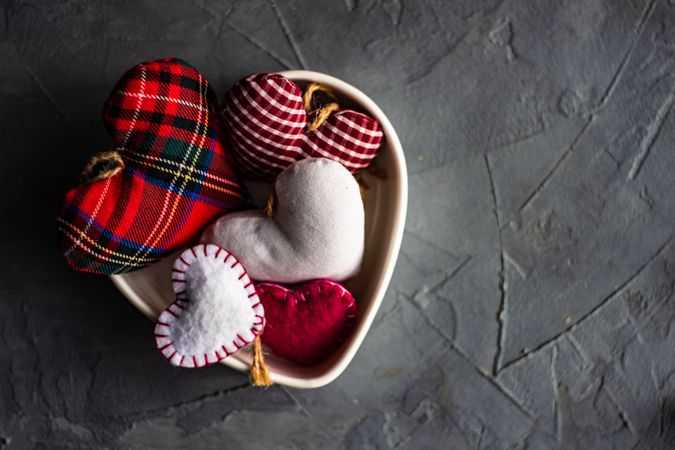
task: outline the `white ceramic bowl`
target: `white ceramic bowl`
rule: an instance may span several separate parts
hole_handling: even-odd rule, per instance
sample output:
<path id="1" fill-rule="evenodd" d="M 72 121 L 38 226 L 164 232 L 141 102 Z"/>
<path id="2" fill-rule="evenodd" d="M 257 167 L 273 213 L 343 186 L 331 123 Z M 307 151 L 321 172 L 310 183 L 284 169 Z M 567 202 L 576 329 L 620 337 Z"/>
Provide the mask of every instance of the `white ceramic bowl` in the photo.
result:
<path id="1" fill-rule="evenodd" d="M 363 265 L 359 275 L 343 284 L 353 293 L 359 308 L 357 323 L 351 335 L 334 354 L 319 364 L 312 366 L 301 366 L 267 352 L 265 358 L 272 380 L 276 383 L 299 388 L 315 388 L 328 384 L 341 374 L 350 362 L 364 339 L 380 306 L 391 278 L 400 247 L 404 228 L 407 204 L 407 172 L 403 151 L 398 137 L 391 123 L 379 107 L 367 96 L 359 90 L 343 81 L 327 75 L 310 71 L 299 70 L 279 72 L 302 86 L 309 82 L 318 82 L 330 87 L 337 96 L 341 104 L 366 113 L 380 121 L 385 137 L 381 151 L 373 164 L 386 173 L 386 179 L 375 178 L 366 171 L 363 176 L 369 187 L 366 193 L 365 206 L 366 211 L 365 252 Z M 173 258 L 169 257 L 157 264 L 132 273 L 111 276 L 113 283 L 140 311 L 153 320 L 174 300 L 170 279 L 170 274 Z M 249 351 L 243 350 L 223 360 L 223 364 L 243 372 L 248 372 L 251 360 Z"/>

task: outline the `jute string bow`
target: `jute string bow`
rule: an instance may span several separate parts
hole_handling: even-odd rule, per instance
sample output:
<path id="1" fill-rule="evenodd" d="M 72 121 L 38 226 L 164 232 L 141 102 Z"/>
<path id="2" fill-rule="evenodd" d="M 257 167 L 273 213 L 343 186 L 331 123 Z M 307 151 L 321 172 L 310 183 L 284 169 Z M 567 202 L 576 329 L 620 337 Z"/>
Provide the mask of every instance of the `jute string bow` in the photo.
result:
<path id="1" fill-rule="evenodd" d="M 269 374 L 269 371 L 265 363 L 262 348 L 261 339 L 262 331 L 254 340 L 252 357 L 253 358 L 249 374 L 250 381 L 253 386 L 260 387 L 265 387 L 269 386 L 273 383 Z M 273 217 L 273 192 L 269 198 L 265 212 L 268 217 Z"/>
<path id="2" fill-rule="evenodd" d="M 114 150 L 96 154 L 90 158 L 83 171 L 83 177 L 86 182 L 92 182 L 101 180 L 112 177 L 122 171 L 125 166 L 124 161 L 119 151 Z"/>

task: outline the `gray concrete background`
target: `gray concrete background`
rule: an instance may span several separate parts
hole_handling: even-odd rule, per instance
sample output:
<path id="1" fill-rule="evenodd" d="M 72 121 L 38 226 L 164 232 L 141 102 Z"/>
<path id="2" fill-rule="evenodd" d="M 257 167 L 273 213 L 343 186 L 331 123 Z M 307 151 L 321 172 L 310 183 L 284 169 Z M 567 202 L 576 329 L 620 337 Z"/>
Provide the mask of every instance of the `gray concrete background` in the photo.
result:
<path id="1" fill-rule="evenodd" d="M 369 0 L 317 1 L 21 1 L 0 1 L 0 127 L 2 134 L 0 182 L 0 448 L 347 448 L 352 449 L 529 448 L 675 448 L 675 240 L 675 113 L 675 9 L 672 0 L 428 1 Z M 53 219 L 63 194 L 92 153 L 107 149 L 111 142 L 101 124 L 100 109 L 114 83 L 126 69 L 142 61 L 167 56 L 182 56 L 202 71 L 220 94 L 245 73 L 302 67 L 330 73 L 362 88 L 385 110 L 401 135 L 410 171 L 410 205 L 405 237 L 395 277 L 367 339 L 351 365 L 336 382 L 319 390 L 301 391 L 275 386 L 263 391 L 248 387 L 246 376 L 220 366 L 191 372 L 169 367 L 153 347 L 150 323 L 103 278 L 70 272 L 58 252 Z"/>

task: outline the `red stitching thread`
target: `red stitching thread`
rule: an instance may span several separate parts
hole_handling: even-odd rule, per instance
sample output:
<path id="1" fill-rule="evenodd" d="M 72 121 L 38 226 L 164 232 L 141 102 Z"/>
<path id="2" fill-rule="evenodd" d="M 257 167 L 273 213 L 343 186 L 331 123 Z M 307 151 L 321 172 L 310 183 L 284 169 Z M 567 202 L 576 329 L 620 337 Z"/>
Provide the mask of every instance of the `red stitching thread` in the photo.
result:
<path id="1" fill-rule="evenodd" d="M 233 268 L 239 264 L 239 261 L 238 260 L 234 260 L 236 261 L 229 267 L 232 268 Z"/>
<path id="2" fill-rule="evenodd" d="M 185 356 L 184 354 L 181 358 L 179 365 L 182 366 L 183 364 L 184 358 L 185 360 Z"/>
<path id="3" fill-rule="evenodd" d="M 225 345 L 222 345 L 222 348 L 225 353 L 226 357 L 230 355 L 230 354 L 226 348 Z"/>
<path id="4" fill-rule="evenodd" d="M 231 255 L 231 254 L 228 253 L 223 262 L 224 263 L 226 263 Z"/>
<path id="5" fill-rule="evenodd" d="M 183 273 L 184 275 L 185 271 L 174 268 L 173 267 L 172 272 L 173 272 Z"/>
<path id="6" fill-rule="evenodd" d="M 258 293 L 254 292 L 250 294 L 249 293 L 248 298 L 250 298 L 257 295 L 257 294 Z"/>
<path id="7" fill-rule="evenodd" d="M 159 338 L 169 337 L 169 335 L 163 334 L 159 334 L 155 333 L 154 336 L 154 337 Z"/>
<path id="8" fill-rule="evenodd" d="M 169 327 L 170 325 L 168 323 L 157 321 L 156 323 L 159 325 L 166 326 L 164 327 Z"/>
<path id="9" fill-rule="evenodd" d="M 171 281 L 174 282 L 182 283 L 186 283 L 186 280 L 182 279 L 176 279 L 172 278 Z"/>
<path id="10" fill-rule="evenodd" d="M 258 307 L 261 303 L 262 302 L 258 302 L 250 307 L 253 309 L 254 309 Z"/>
<path id="11" fill-rule="evenodd" d="M 196 260 L 197 258 L 197 256 L 195 251 L 194 248 L 190 248 L 190 250 L 195 258 Z"/>
<path id="12" fill-rule="evenodd" d="M 237 333 L 236 335 L 243 343 L 243 345 L 245 345 L 249 344 L 249 341 L 246 340 Z"/>
<path id="13" fill-rule="evenodd" d="M 159 351 L 163 353 L 163 350 L 167 348 L 172 345 L 172 342 L 168 342 L 170 343 L 164 345 L 163 347 L 159 348 Z"/>
<path id="14" fill-rule="evenodd" d="M 245 289 L 252 285 L 253 283 L 252 281 L 248 281 L 250 282 L 244 286 L 244 290 Z"/>
<path id="15" fill-rule="evenodd" d="M 207 245 L 203 245 L 203 248 L 204 256 L 208 257 L 207 249 Z"/>
<path id="16" fill-rule="evenodd" d="M 179 256 L 179 258 L 186 266 L 190 266 L 190 263 L 186 262 L 184 258 L 181 256 Z"/>
<path id="17" fill-rule="evenodd" d="M 173 350 L 175 351 L 171 354 L 172 355 L 168 357 L 168 359 L 170 362 L 175 355 L 176 355 L 177 351 L 178 350 Z"/>
<path id="18" fill-rule="evenodd" d="M 169 312 L 172 315 L 177 318 L 180 316 L 176 315 L 173 311 L 171 311 L 170 307 L 165 310 L 165 311 Z"/>
<path id="19" fill-rule="evenodd" d="M 215 258 L 218 258 L 219 255 L 223 249 L 219 247 L 215 255 Z"/>

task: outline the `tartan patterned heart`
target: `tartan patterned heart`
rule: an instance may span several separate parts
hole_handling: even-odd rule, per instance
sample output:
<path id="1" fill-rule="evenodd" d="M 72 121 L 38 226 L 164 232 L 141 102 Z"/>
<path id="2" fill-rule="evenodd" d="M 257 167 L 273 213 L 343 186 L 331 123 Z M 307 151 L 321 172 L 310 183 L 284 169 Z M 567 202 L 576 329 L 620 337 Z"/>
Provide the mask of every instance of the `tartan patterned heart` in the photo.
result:
<path id="1" fill-rule="evenodd" d="M 221 139 L 217 115 L 212 112 L 216 97 L 209 84 L 198 71 L 185 62 L 177 59 L 169 58 L 138 65 L 125 74 L 115 87 L 103 110 L 104 122 L 113 139 L 124 168 L 114 176 L 82 184 L 67 192 L 58 221 L 61 245 L 68 263 L 76 270 L 106 274 L 126 273 L 145 267 L 192 241 L 213 218 L 240 207 L 242 194 Z"/>
<path id="2" fill-rule="evenodd" d="M 270 181 L 293 162 L 310 157 L 324 157 L 341 163 L 353 174 L 367 167 L 376 156 L 384 135 L 377 121 L 361 113 L 350 110 L 341 110 L 333 113 L 315 129 L 308 125 L 308 115 L 301 88 L 282 75 L 262 73 L 251 75 L 237 82 L 221 101 L 221 113 L 227 129 L 236 161 L 244 174 L 249 178 Z"/>

